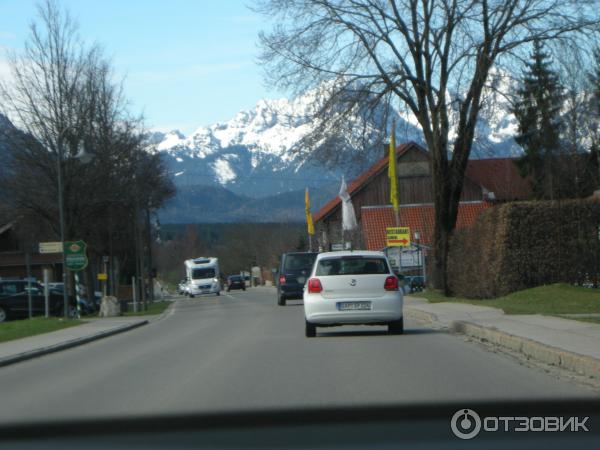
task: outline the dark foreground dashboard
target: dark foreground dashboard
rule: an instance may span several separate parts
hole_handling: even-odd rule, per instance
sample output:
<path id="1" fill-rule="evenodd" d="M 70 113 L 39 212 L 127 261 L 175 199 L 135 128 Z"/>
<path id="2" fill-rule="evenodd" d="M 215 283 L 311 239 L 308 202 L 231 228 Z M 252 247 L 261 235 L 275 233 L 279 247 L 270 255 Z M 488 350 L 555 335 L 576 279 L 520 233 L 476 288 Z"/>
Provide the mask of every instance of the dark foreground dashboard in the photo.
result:
<path id="1" fill-rule="evenodd" d="M 0 425 L 0 449 L 234 449 L 241 448 L 264 449 L 460 449 L 469 448 L 556 449 L 577 448 L 600 449 L 600 401 L 594 400 L 584 401 L 565 401 L 441 404 L 257 411 L 156 417 L 117 418 Z"/>

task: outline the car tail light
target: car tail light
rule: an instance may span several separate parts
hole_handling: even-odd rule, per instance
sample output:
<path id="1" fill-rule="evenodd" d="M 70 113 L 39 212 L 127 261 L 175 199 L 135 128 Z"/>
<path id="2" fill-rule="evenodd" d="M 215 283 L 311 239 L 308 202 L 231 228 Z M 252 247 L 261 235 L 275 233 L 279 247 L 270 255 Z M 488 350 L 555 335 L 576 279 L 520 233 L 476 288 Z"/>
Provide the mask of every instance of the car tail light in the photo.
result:
<path id="1" fill-rule="evenodd" d="M 384 289 L 388 291 L 394 291 L 398 290 L 398 278 L 395 276 L 390 276 L 386 278 L 384 286 Z"/>
<path id="2" fill-rule="evenodd" d="M 286 283 L 286 279 L 284 275 L 280 275 L 279 280 L 279 284 L 282 285 Z"/>
<path id="3" fill-rule="evenodd" d="M 320 280 L 317 278 L 310 278 L 308 282 L 308 292 L 311 293 L 320 293 L 323 289 Z"/>

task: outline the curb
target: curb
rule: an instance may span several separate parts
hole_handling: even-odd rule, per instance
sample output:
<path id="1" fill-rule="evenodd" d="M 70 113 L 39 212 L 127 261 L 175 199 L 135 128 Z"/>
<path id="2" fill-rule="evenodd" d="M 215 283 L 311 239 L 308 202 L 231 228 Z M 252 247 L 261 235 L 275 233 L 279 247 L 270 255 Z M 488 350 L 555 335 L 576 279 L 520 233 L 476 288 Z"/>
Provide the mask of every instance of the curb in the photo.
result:
<path id="1" fill-rule="evenodd" d="M 45 355 L 79 346 L 97 340 L 125 332 L 148 324 L 149 320 L 144 320 L 142 321 L 112 329 L 89 336 L 75 339 L 61 343 L 7 357 L 0 359 L 0 367 L 6 366 Z"/>
<path id="2" fill-rule="evenodd" d="M 428 322 L 437 323 L 441 324 L 436 314 L 419 310 L 404 306 L 406 316 L 418 320 Z"/>
<path id="3" fill-rule="evenodd" d="M 466 335 L 520 353 L 529 358 L 583 375 L 600 379 L 600 360 L 590 357 L 547 345 L 524 337 L 517 336 L 491 328 L 465 321 L 452 321 L 447 325 L 441 322 L 436 314 L 412 308 L 405 306 L 405 314 L 414 319 L 435 324 L 447 328 L 452 332 Z"/>
<path id="4" fill-rule="evenodd" d="M 491 328 L 486 327 L 465 321 L 454 321 L 450 327 L 451 331 L 464 334 L 520 353 L 532 359 L 575 372 L 581 375 L 597 378 L 600 378 L 600 360 L 587 356 L 567 351 L 538 342 L 530 339 L 517 336 Z"/>

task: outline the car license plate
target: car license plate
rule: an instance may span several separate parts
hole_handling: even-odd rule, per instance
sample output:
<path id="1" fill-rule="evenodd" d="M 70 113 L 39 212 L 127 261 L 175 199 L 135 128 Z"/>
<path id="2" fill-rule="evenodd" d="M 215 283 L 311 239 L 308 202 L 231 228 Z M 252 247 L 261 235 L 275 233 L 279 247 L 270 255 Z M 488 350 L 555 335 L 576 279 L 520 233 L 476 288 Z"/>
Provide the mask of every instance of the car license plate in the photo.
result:
<path id="1" fill-rule="evenodd" d="M 305 283 L 306 280 L 305 277 L 297 277 L 297 282 L 301 284 Z"/>
<path id="2" fill-rule="evenodd" d="M 202 293 L 210 293 L 210 290 L 202 290 Z"/>
<path id="3" fill-rule="evenodd" d="M 351 310 L 370 310 L 372 309 L 371 304 L 371 302 L 338 302 L 337 305 L 338 310 L 342 311 Z"/>

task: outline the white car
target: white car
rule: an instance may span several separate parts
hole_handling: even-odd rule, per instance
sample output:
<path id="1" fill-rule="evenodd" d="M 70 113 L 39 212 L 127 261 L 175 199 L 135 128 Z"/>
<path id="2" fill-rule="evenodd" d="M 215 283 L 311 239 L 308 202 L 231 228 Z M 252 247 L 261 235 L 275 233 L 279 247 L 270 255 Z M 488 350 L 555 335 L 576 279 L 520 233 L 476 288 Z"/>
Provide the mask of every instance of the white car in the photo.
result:
<path id="1" fill-rule="evenodd" d="M 179 284 L 178 285 L 178 293 L 181 295 L 187 295 L 188 287 L 188 281 L 186 280 L 181 280 Z"/>
<path id="2" fill-rule="evenodd" d="M 399 281 L 392 271 L 389 262 L 383 253 L 370 251 L 350 251 L 348 252 L 331 252 L 319 254 L 312 269 L 310 277 L 305 286 L 303 295 L 306 330 L 306 337 L 315 337 L 317 326 L 332 326 L 356 324 L 387 325 L 390 334 L 403 334 L 403 294 L 399 287 Z"/>

